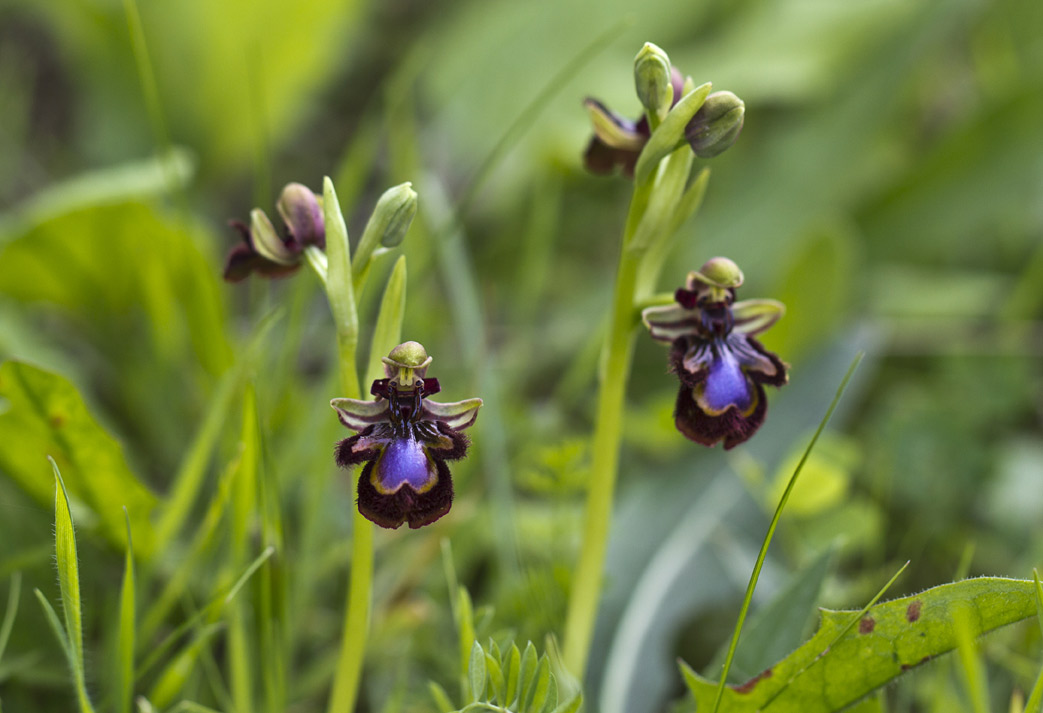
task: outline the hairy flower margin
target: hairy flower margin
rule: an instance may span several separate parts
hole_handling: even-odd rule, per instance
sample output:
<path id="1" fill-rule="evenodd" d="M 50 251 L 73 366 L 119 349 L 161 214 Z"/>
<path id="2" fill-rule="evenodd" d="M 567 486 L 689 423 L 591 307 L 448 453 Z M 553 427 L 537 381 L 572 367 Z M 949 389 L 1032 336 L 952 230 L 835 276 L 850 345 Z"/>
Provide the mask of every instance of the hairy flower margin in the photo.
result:
<path id="1" fill-rule="evenodd" d="M 344 469 L 364 462 L 357 486 L 359 513 L 381 527 L 394 529 L 405 523 L 415 529 L 434 522 L 450 510 L 454 493 L 447 461 L 464 458 L 470 442 L 461 431 L 474 423 L 483 400 L 477 398 L 451 403 L 434 402 L 427 397 L 440 391 L 439 380 L 425 376 L 432 359 L 421 344 L 411 341 L 398 345 L 383 360 L 387 377 L 373 382 L 371 392 L 376 398 L 372 402 L 338 397 L 330 402 L 343 425 L 358 434 L 339 441 L 335 451 L 336 463 Z"/>
<path id="2" fill-rule="evenodd" d="M 748 440 L 764 421 L 768 407 L 763 384 L 781 386 L 788 382 L 788 366 L 752 336 L 770 328 L 784 314 L 784 305 L 774 300 L 763 299 L 735 302 L 735 291 L 743 282 L 743 274 L 736 264 L 727 258 L 717 257 L 705 263 L 700 270 L 689 273 L 685 287 L 676 291 L 674 305 L 645 308 L 641 318 L 655 340 L 670 344 L 670 370 L 678 376 L 681 382 L 674 413 L 677 429 L 689 439 L 707 446 L 723 441 L 726 450 Z"/>
<path id="3" fill-rule="evenodd" d="M 226 281 L 239 282 L 253 273 L 266 277 L 281 277 L 296 271 L 303 259 L 303 250 L 311 244 L 321 249 L 325 249 L 325 227 L 321 197 L 300 183 L 290 183 L 285 186 L 277 203 L 277 210 L 285 226 L 287 236 L 283 238 L 279 236 L 267 215 L 260 209 L 251 210 L 250 226 L 238 220 L 229 221 L 229 225 L 239 233 L 242 243 L 234 247 L 227 256 L 223 276 Z"/>

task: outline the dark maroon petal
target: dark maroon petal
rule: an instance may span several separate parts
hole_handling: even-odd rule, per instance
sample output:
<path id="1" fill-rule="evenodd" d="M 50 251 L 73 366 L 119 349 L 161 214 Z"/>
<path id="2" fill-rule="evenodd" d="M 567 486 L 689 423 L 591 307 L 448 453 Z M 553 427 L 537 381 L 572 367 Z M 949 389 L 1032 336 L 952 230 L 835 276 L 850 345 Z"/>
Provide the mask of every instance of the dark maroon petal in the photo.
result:
<path id="1" fill-rule="evenodd" d="M 669 372 L 675 374 L 680 379 L 681 383 L 691 389 L 705 380 L 708 369 L 701 369 L 694 372 L 690 371 L 684 367 L 684 357 L 691 343 L 690 339 L 685 338 L 681 338 L 674 341 L 671 347 L 669 358 Z"/>
<path id="2" fill-rule="evenodd" d="M 374 463 L 369 461 L 360 475 L 358 482 L 358 507 L 361 514 L 374 523 L 384 528 L 395 529 L 407 521 L 410 528 L 415 529 L 431 523 L 443 516 L 450 510 L 453 498 L 453 489 L 451 475 L 447 466 L 441 460 L 435 459 L 438 476 L 438 480 L 431 490 L 420 494 L 405 485 L 393 494 L 386 495 L 378 493 L 370 481 Z"/>
<path id="3" fill-rule="evenodd" d="M 341 440 L 337 445 L 335 451 L 335 458 L 339 467 L 346 468 L 359 463 L 376 459 L 380 455 L 377 449 L 367 449 L 360 451 L 353 451 L 353 448 L 360 438 L 370 435 L 374 430 L 372 426 L 354 436 Z"/>
<path id="4" fill-rule="evenodd" d="M 439 433 L 451 440 L 452 444 L 450 447 L 438 447 L 428 443 L 428 451 L 434 460 L 457 460 L 462 458 L 466 455 L 470 442 L 468 437 L 464 434 L 451 428 L 446 423 L 439 421 L 434 422 L 437 426 Z"/>
<path id="5" fill-rule="evenodd" d="M 632 177 L 634 164 L 636 165 L 636 153 L 631 161 L 628 155 L 634 152 L 611 148 L 595 136 L 590 141 L 584 155 L 584 165 L 589 172 L 599 175 L 610 175 L 614 173 L 617 166 L 623 166 L 624 173 Z M 629 163 L 629 170 L 626 169 Z"/>
<path id="6" fill-rule="evenodd" d="M 784 362 L 775 354 L 769 351 L 755 338 L 747 336 L 746 340 L 756 351 L 765 356 L 773 363 L 776 368 L 775 374 L 771 376 L 757 370 L 749 370 L 748 374 L 752 380 L 758 383 L 767 384 L 775 386 L 781 386 L 788 383 L 788 365 Z"/>
<path id="7" fill-rule="evenodd" d="M 250 273 L 256 273 L 265 277 L 273 278 L 284 277 L 298 270 L 299 265 L 281 265 L 268 260 L 253 251 L 249 245 L 241 244 L 234 247 L 227 256 L 223 276 L 226 281 L 237 282 L 244 280 Z"/>
<path id="8" fill-rule="evenodd" d="M 389 379 L 385 378 L 386 379 L 379 379 L 374 381 L 371 386 L 371 394 L 380 397 L 388 399 Z"/>
<path id="9" fill-rule="evenodd" d="M 693 309 L 697 306 L 698 298 L 698 294 L 699 293 L 682 288 L 680 288 L 675 291 L 675 301 L 677 302 L 686 309 Z"/>
<path id="10" fill-rule="evenodd" d="M 423 381 L 423 394 L 425 397 L 439 393 L 441 391 L 440 384 L 437 378 L 425 378 Z"/>
<path id="11" fill-rule="evenodd" d="M 230 220 L 228 224 L 238 233 L 243 242 L 232 249 L 227 256 L 223 276 L 226 281 L 233 282 L 240 282 L 253 272 L 266 277 L 273 278 L 286 276 L 298 270 L 299 265 L 284 265 L 270 261 L 255 251 L 248 226 L 238 220 Z"/>
<path id="12" fill-rule="evenodd" d="M 720 441 L 724 440 L 724 448 L 727 450 L 749 439 L 763 423 L 767 409 L 766 398 L 762 387 L 755 383 L 755 405 L 749 415 L 743 415 L 737 408 L 729 408 L 722 414 L 714 416 L 704 413 L 694 399 L 691 388 L 681 385 L 675 407 L 675 423 L 679 431 L 691 440 L 707 446 L 713 446 Z"/>

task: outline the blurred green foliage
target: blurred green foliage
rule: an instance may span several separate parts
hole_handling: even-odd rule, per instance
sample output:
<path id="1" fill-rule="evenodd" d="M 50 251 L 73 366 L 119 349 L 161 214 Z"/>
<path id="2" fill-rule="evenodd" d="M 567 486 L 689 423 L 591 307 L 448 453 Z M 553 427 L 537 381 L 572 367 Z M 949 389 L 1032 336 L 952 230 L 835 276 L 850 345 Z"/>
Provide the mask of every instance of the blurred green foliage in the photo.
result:
<path id="1" fill-rule="evenodd" d="M 87 686 L 102 711 L 119 699 L 105 684 L 118 655 L 125 504 L 135 545 L 137 601 L 151 630 L 139 633 L 135 692 L 229 711 L 247 701 L 258 710 L 321 710 L 333 668 L 349 553 L 353 476 L 333 478 L 332 447 L 343 432 L 326 405 L 337 389 L 328 308 L 313 276 L 231 285 L 220 282 L 222 256 L 238 239 L 223 223 L 257 206 L 272 212 L 279 185 L 295 179 L 318 191 L 323 175 L 334 176 L 353 242 L 383 188 L 414 180 L 421 211 L 402 248 L 410 264 L 403 336 L 426 344 L 448 401 L 480 392 L 488 404 L 473 432 L 475 455 L 454 469 L 458 497 L 450 516 L 418 533 L 378 532 L 372 632 L 360 711 L 430 711 L 429 678 L 452 691 L 460 670 L 438 542 L 451 539 L 459 583 L 496 613 L 475 619 L 474 641 L 538 641 L 561 626 L 577 542 L 599 342 L 629 185 L 583 174 L 579 159 L 589 136 L 584 95 L 637 117 L 630 63 L 641 42 L 654 40 L 687 74 L 744 98 L 747 124 L 735 147 L 715 160 L 703 207 L 668 261 L 661 290 L 672 290 L 709 256 L 726 253 L 746 271 L 745 296 L 783 299 L 788 314 L 764 339 L 792 365 L 791 384 L 771 398 L 768 422 L 748 446 L 727 455 L 700 449 L 673 433 L 669 410 L 676 392 L 661 348 L 638 340 L 607 585 L 584 694 L 588 710 L 660 711 L 684 692 L 673 658 L 708 666 L 724 642 L 773 504 L 776 474 L 807 441 L 855 349 L 871 352 L 813 466 L 822 485 L 784 518 L 753 605 L 771 608 L 794 572 L 812 572 L 823 586 L 791 594 L 787 638 L 804 625 L 808 602 L 857 609 L 907 558 L 914 561 L 893 594 L 916 591 L 966 573 L 1024 576 L 1043 563 L 1043 326 L 1043 4 L 1024 0 L 754 0 L 683 3 L 559 0 L 468 2 L 140 3 L 141 28 L 154 74 L 163 129 L 149 113 L 123 2 L 2 0 L 0 15 L 0 359 L 11 360 L 0 370 L 0 579 L 17 572 L 54 602 L 51 454 L 62 470 L 77 531 Z M 65 710 L 74 696 L 61 649 L 44 636 L 44 611 L 22 601 L 0 667 L 0 696 L 7 710 Z M 994 710 L 1036 681 L 1040 632 L 1015 626 L 984 642 Z M 890 711 L 972 710 L 951 668 L 939 663 L 886 695 Z M 505 130 L 584 47 L 635 11 L 613 42 L 558 86 L 478 185 L 471 182 Z M 191 455 L 201 475 L 169 544 L 154 552 L 149 534 L 175 501 Z M 391 262 L 377 259 L 360 302 L 362 324 L 371 324 Z M 215 608 L 250 563 L 261 561 L 225 610 Z M 821 575 L 821 552 L 836 546 L 828 575 Z M 453 231 L 454 206 L 473 195 Z"/>

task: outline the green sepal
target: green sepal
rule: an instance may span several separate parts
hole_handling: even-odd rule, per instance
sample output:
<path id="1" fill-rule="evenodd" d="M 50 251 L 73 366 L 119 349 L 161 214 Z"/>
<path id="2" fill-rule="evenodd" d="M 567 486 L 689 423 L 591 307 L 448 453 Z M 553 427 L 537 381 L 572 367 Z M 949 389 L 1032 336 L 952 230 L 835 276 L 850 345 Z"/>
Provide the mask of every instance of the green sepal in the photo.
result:
<path id="1" fill-rule="evenodd" d="M 785 305 L 778 301 L 770 299 L 753 299 L 737 302 L 732 305 L 732 315 L 734 319 L 733 331 L 748 334 L 756 334 L 773 326 L 785 313 Z"/>
<path id="2" fill-rule="evenodd" d="M 653 339 L 671 345 L 676 339 L 691 334 L 699 327 L 700 321 L 698 311 L 685 308 L 677 303 L 664 306 L 648 307 L 642 311 L 642 321 L 649 330 Z"/>
<path id="3" fill-rule="evenodd" d="M 454 430 L 460 430 L 471 426 L 477 418 L 477 412 L 484 402 L 479 398 L 474 398 L 456 402 L 442 403 L 424 399 L 421 404 L 426 417 L 443 422 L 450 428 Z"/>
<path id="4" fill-rule="evenodd" d="M 387 419 L 388 403 L 384 401 L 366 401 L 349 398 L 336 398 L 331 400 L 330 404 L 336 411 L 343 425 L 355 431 L 361 431 L 373 424 Z"/>
<path id="5" fill-rule="evenodd" d="M 594 132 L 598 139 L 611 148 L 632 151 L 639 151 L 647 141 L 646 137 L 632 130 L 628 124 L 617 115 L 609 110 L 602 104 L 596 100 L 588 98 L 583 102 L 592 122 Z"/>
<path id="6" fill-rule="evenodd" d="M 281 265 L 295 265 L 298 259 L 286 246 L 277 233 L 272 223 L 262 209 L 253 209 L 250 214 L 251 218 L 250 232 L 255 250 L 264 258 Z"/>

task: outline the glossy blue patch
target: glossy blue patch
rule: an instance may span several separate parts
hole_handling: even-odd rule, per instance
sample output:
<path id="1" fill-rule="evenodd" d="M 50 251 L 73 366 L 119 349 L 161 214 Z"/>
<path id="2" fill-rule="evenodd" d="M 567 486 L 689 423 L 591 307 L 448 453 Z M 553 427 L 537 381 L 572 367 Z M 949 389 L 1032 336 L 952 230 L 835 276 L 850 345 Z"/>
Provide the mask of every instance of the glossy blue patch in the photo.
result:
<path id="1" fill-rule="evenodd" d="M 424 450 L 422 443 L 411 438 L 393 439 L 387 446 L 376 464 L 374 485 L 378 491 L 385 493 L 396 493 L 404 484 L 416 491 L 423 491 L 430 487 L 437 476 Z"/>
<path id="2" fill-rule="evenodd" d="M 749 383 L 735 354 L 724 344 L 717 343 L 714 350 L 714 357 L 704 383 L 702 400 L 707 407 L 718 414 L 733 405 L 744 413 L 752 404 L 752 395 Z"/>

